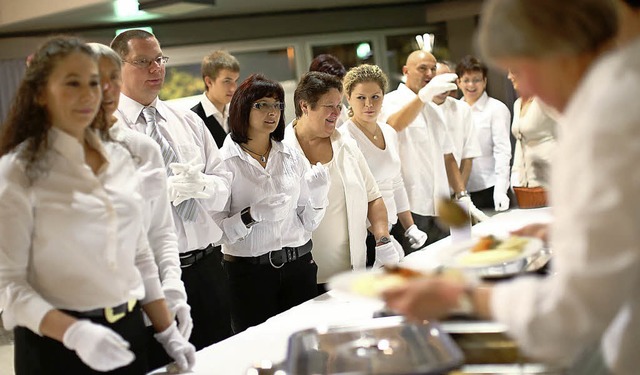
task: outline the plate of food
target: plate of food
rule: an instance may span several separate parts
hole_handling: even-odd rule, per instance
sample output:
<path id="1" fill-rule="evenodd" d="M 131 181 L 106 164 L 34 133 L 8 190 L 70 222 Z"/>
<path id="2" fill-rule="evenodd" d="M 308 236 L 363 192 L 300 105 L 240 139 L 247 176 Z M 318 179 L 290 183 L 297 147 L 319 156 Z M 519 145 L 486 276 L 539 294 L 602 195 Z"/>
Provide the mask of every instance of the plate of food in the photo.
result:
<path id="1" fill-rule="evenodd" d="M 463 242 L 444 249 L 439 255 L 439 260 L 442 266 L 449 268 L 476 271 L 482 276 L 506 276 L 521 272 L 527 264 L 527 260 L 534 257 L 543 250 L 543 242 L 539 239 L 531 237 L 511 236 L 504 238 L 489 235 Z"/>
<path id="2" fill-rule="evenodd" d="M 328 283 L 329 290 L 333 290 L 358 296 L 363 297 L 379 299 L 381 295 L 385 290 L 404 285 L 412 279 L 431 276 L 432 274 L 409 268 L 395 265 L 397 266 L 385 266 L 380 269 L 372 269 L 346 272 L 333 276 Z M 463 277 L 452 270 L 450 277 Z"/>

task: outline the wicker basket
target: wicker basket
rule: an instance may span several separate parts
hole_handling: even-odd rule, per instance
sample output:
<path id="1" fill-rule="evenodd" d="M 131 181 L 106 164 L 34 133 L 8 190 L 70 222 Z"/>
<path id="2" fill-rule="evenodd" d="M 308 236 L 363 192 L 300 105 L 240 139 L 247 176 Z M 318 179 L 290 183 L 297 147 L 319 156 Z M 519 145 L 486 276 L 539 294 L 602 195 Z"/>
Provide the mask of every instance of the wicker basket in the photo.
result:
<path id="1" fill-rule="evenodd" d="M 534 208 L 543 207 L 547 206 L 547 194 L 545 189 L 541 187 L 513 187 L 516 197 L 519 208 Z"/>

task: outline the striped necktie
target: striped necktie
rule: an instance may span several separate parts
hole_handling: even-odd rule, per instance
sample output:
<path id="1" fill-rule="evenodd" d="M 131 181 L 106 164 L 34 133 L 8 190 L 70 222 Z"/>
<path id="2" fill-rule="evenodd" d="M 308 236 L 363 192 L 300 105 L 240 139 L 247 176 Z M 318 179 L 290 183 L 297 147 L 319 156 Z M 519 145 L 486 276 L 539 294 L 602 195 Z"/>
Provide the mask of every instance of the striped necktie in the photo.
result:
<path id="1" fill-rule="evenodd" d="M 166 138 L 161 135 L 156 120 L 156 109 L 153 107 L 144 107 L 142 113 L 147 125 L 146 126 L 146 133 L 159 144 L 165 165 L 167 176 L 174 175 L 171 169 L 168 165 L 179 162 L 177 156 Z M 176 206 L 177 213 L 186 221 L 194 221 L 197 215 L 196 208 L 196 203 L 193 198 L 185 201 Z"/>

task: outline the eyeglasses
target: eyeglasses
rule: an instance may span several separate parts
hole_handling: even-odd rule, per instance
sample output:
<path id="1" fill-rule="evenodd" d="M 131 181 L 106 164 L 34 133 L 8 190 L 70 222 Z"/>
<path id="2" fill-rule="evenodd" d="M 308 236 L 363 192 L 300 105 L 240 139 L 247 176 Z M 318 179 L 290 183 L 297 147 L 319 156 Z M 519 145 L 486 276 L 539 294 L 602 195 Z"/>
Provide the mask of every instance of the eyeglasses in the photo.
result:
<path id="1" fill-rule="evenodd" d="M 328 105 L 321 105 L 319 106 L 327 110 L 341 112 L 343 107 L 343 105 L 342 104 L 332 105 L 326 104 Z"/>
<path id="2" fill-rule="evenodd" d="M 484 79 L 465 79 L 461 80 L 461 83 L 466 85 L 467 84 L 471 83 L 475 85 L 480 83 L 484 82 Z"/>
<path id="3" fill-rule="evenodd" d="M 266 102 L 256 102 L 254 103 L 253 103 L 252 107 L 263 112 L 267 112 L 280 111 L 284 110 L 285 106 L 285 103 L 281 102 L 276 102 L 272 103 Z"/>
<path id="4" fill-rule="evenodd" d="M 130 64 L 137 68 L 142 69 L 147 69 L 151 67 L 154 62 L 161 67 L 165 65 L 170 58 L 166 56 L 161 56 L 154 59 L 150 59 L 144 58 L 128 61 L 123 59 L 122 61 Z"/>

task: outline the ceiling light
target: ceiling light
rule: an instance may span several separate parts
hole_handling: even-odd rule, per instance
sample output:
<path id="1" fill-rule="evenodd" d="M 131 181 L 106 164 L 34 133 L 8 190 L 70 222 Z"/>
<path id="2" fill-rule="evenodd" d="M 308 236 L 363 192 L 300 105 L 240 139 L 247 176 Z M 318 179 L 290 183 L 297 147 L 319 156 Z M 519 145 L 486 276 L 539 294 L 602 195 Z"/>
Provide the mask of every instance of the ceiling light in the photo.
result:
<path id="1" fill-rule="evenodd" d="M 211 8 L 211 7 L 215 5 L 215 0 L 148 0 L 150 1 L 140 2 L 139 7 L 140 11 L 145 11 L 149 13 L 156 13 L 160 14 L 173 15 L 189 13 Z"/>

